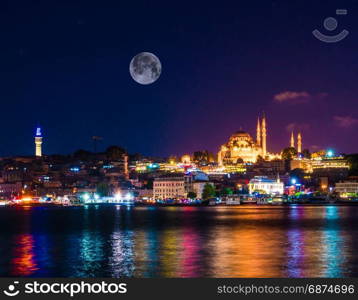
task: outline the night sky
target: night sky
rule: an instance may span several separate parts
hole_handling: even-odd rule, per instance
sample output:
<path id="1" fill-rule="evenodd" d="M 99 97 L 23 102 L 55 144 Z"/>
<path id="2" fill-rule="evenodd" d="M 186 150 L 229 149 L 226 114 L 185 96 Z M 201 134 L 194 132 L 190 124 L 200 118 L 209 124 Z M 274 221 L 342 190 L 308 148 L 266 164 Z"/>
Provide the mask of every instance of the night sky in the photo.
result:
<path id="1" fill-rule="evenodd" d="M 121 145 L 130 151 L 159 156 L 188 153 L 200 149 L 207 149 L 216 152 L 232 133 L 242 128 L 255 136 L 257 115 L 265 110 L 268 124 L 268 150 L 274 152 L 288 145 L 291 128 L 302 131 L 304 148 L 315 150 L 330 147 L 344 153 L 358 152 L 358 1 L 163 1 L 2 1 L 0 3 L 0 65 L 1 133 L 0 156 L 34 154 L 33 138 L 37 124 L 42 125 L 44 138 L 44 153 L 49 154 L 59 153 L 68 154 L 79 148 L 93 150 L 92 135 L 103 136 L 99 151 L 113 144 Z M 139 85 L 129 75 L 129 63 L 133 56 L 142 51 L 153 52 L 162 62 L 162 74 L 158 81 L 150 85 Z M 333 35 L 346 28 L 350 33 L 342 42 L 328 44 L 318 40 L 310 33 L 315 29 Z M 330 16 L 338 19 L 338 28 L 330 33 L 323 28 L 323 20 Z M 336 8 L 348 9 L 348 16 L 335 16 Z"/>

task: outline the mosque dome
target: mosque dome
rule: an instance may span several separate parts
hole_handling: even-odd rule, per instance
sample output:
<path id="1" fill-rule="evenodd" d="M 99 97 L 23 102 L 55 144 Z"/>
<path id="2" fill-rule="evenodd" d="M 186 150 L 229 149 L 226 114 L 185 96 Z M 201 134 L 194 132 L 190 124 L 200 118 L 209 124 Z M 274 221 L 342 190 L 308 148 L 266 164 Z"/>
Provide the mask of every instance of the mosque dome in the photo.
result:
<path id="1" fill-rule="evenodd" d="M 231 135 L 231 138 L 237 137 L 246 138 L 251 138 L 250 134 L 244 131 L 240 131 L 242 130 L 238 131 Z"/>

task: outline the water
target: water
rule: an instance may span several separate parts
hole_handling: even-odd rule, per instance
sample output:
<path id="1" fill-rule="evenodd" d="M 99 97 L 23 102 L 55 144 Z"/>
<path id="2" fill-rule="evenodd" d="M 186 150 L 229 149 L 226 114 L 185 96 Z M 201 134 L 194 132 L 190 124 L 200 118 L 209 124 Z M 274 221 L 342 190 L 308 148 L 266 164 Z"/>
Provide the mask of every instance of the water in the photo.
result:
<path id="1" fill-rule="evenodd" d="M 168 207 L 164 208 L 142 207 L 133 208 L 93 206 L 89 207 L 0 207 L 0 276 L 53 277 L 358 277 L 358 207 L 319 206 L 265 207 L 248 206 L 234 207 Z"/>

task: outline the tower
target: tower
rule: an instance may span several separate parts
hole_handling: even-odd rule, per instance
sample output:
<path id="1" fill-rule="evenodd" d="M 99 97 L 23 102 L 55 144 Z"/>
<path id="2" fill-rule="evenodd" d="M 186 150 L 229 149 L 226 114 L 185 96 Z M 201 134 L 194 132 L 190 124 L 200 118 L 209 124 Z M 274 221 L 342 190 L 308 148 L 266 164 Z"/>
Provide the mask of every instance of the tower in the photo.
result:
<path id="1" fill-rule="evenodd" d="M 218 153 L 218 164 L 220 167 L 223 166 L 222 154 L 222 150 L 220 148 L 220 151 Z"/>
<path id="2" fill-rule="evenodd" d="M 37 157 L 41 157 L 42 155 L 42 137 L 41 128 L 39 127 L 38 126 L 36 130 L 35 141 L 35 154 Z"/>
<path id="3" fill-rule="evenodd" d="M 295 148 L 294 134 L 292 130 L 291 134 L 290 145 L 291 148 Z"/>
<path id="4" fill-rule="evenodd" d="M 262 120 L 262 153 L 264 158 L 265 158 L 267 151 L 266 146 L 267 148 L 266 139 L 267 135 L 266 120 L 265 115 L 263 115 Z"/>
<path id="5" fill-rule="evenodd" d="M 297 140 L 297 151 L 298 153 L 302 153 L 302 138 L 301 133 L 298 133 Z"/>
<path id="6" fill-rule="evenodd" d="M 257 139 L 257 145 L 260 146 L 261 146 L 261 130 L 260 119 L 258 116 L 257 125 L 257 136 L 256 141 Z"/>
<path id="7" fill-rule="evenodd" d="M 126 154 L 124 154 L 124 171 L 125 179 L 129 180 L 127 179 L 129 179 L 128 166 L 128 155 Z"/>

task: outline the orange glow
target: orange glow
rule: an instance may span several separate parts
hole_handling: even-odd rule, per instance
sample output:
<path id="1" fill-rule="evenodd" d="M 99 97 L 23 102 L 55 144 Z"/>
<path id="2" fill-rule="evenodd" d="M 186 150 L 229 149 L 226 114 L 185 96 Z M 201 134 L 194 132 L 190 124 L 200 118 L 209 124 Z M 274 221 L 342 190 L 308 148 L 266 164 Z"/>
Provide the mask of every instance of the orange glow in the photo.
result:
<path id="1" fill-rule="evenodd" d="M 35 260 L 33 251 L 34 247 L 34 241 L 32 235 L 28 234 L 20 234 L 15 240 L 15 244 L 14 257 L 11 262 L 12 266 L 12 275 L 17 276 L 28 276 L 34 273 L 38 269 Z"/>

